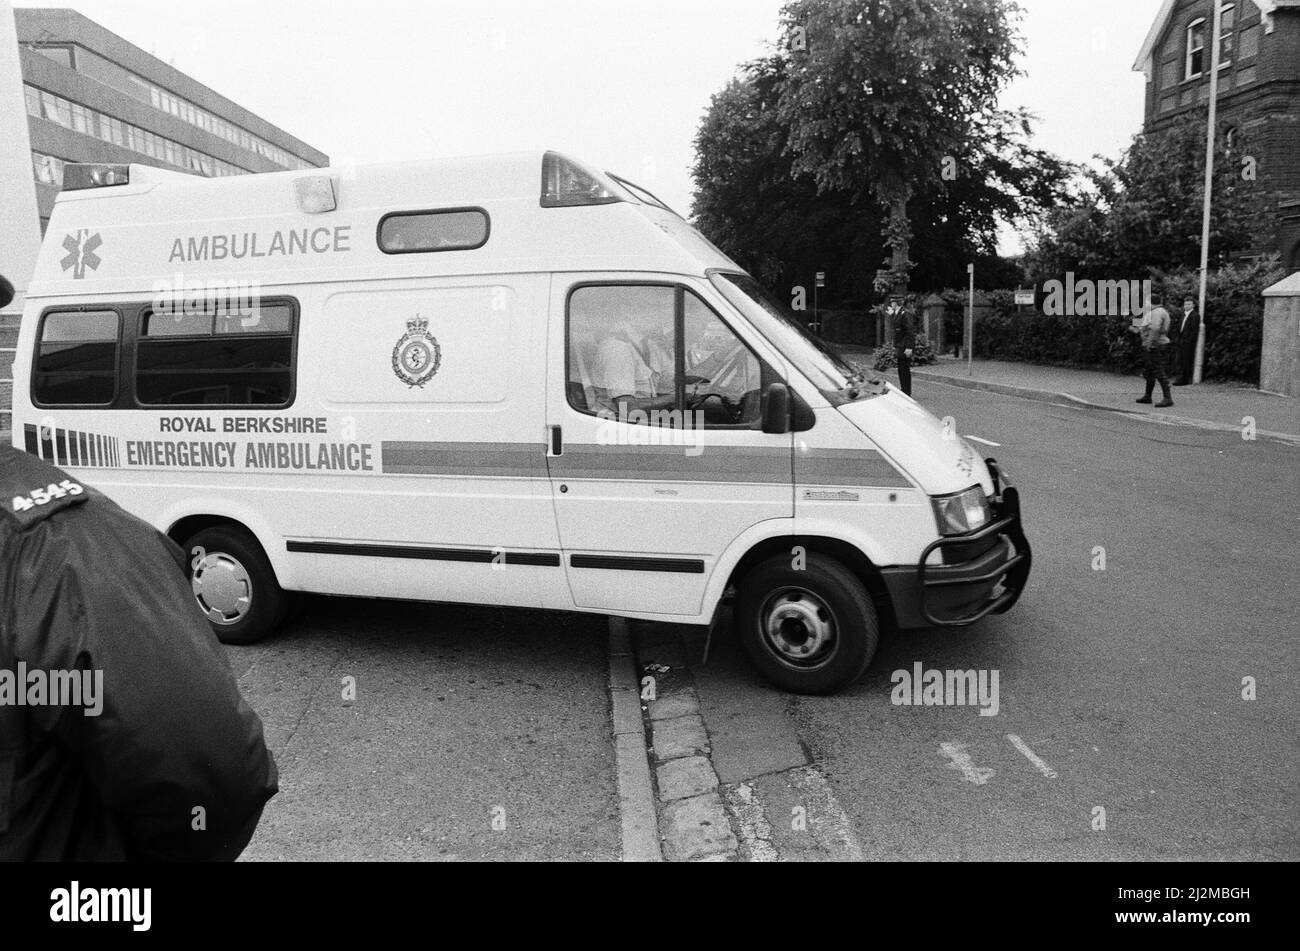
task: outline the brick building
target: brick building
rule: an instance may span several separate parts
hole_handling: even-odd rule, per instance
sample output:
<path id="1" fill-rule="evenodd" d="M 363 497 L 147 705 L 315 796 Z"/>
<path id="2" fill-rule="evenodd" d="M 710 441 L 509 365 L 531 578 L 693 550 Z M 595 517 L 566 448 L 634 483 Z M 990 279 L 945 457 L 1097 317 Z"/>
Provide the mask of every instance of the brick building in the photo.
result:
<path id="1" fill-rule="evenodd" d="M 1238 137 L 1250 142 L 1258 167 L 1259 182 L 1266 195 L 1267 219 L 1260 222 L 1258 253 L 1277 252 L 1288 267 L 1300 270 L 1300 0 L 1237 0 L 1223 3 L 1218 129 L 1229 145 Z M 1155 134 L 1190 115 L 1202 115 L 1209 98 L 1214 0 L 1165 0 L 1133 67 L 1147 76 L 1144 131 Z"/>
<path id="2" fill-rule="evenodd" d="M 15 9 L 39 213 L 43 232 L 67 162 L 101 162 L 146 164 L 210 177 L 326 166 L 327 156 L 71 9 Z"/>

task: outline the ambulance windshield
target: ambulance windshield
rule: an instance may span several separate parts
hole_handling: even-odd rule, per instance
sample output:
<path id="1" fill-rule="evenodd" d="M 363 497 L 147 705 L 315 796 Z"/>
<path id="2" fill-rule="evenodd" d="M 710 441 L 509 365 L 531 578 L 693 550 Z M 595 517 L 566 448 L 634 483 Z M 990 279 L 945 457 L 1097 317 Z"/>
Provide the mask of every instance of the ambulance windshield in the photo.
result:
<path id="1" fill-rule="evenodd" d="M 714 272 L 709 275 L 712 283 L 762 334 L 816 386 L 823 391 L 838 391 L 861 379 L 861 373 L 803 326 L 790 312 L 752 277 L 746 274 Z"/>

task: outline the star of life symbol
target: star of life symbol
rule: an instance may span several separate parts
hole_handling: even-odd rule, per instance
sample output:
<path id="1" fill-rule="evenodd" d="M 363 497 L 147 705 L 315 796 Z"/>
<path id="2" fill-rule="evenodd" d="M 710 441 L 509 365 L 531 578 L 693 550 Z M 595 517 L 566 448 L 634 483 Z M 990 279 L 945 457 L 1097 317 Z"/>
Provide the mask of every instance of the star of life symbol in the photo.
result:
<path id="1" fill-rule="evenodd" d="M 392 364 L 395 374 L 411 388 L 422 387 L 437 373 L 441 363 L 440 345 L 428 330 L 429 321 L 417 314 L 415 318 L 406 322 L 407 331 L 399 340 L 393 351 Z"/>
<path id="2" fill-rule="evenodd" d="M 85 277 L 87 267 L 96 271 L 102 260 L 95 252 L 104 243 L 99 233 L 91 235 L 88 229 L 79 229 L 75 235 L 67 235 L 63 241 L 62 246 L 68 253 L 60 262 L 63 271 L 73 268 L 73 278 L 79 280 Z"/>

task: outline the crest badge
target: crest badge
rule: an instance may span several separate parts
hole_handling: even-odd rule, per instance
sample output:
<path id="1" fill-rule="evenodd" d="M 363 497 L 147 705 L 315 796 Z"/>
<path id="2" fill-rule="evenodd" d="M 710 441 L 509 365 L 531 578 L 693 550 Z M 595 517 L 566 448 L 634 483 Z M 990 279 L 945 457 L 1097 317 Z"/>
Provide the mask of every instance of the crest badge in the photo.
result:
<path id="1" fill-rule="evenodd" d="M 438 342 L 428 330 L 429 320 L 418 316 L 406 322 L 407 331 L 397 342 L 392 355 L 392 367 L 398 378 L 412 388 L 422 387 L 437 373 L 441 363 L 441 351 Z"/>

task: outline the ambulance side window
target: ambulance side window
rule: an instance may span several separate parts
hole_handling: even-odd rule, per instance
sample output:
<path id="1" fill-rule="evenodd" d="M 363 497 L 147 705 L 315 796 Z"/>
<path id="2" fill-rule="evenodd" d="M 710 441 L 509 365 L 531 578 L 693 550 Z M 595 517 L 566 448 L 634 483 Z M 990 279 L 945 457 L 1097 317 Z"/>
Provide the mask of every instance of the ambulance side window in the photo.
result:
<path id="1" fill-rule="evenodd" d="M 99 406 L 111 404 L 116 396 L 120 316 L 114 311 L 58 312 L 46 314 L 43 320 L 35 362 L 32 393 L 34 404 L 45 406 Z"/>
<path id="2" fill-rule="evenodd" d="M 594 415 L 609 415 L 640 423 L 650 422 L 649 413 L 674 411 L 678 393 L 676 373 L 676 288 L 665 285 L 591 285 L 576 288 L 570 296 L 568 310 L 568 399 L 574 409 Z"/>
<path id="3" fill-rule="evenodd" d="M 696 423 L 702 422 L 706 428 L 716 426 L 754 426 L 761 420 L 761 396 L 764 385 L 763 366 L 757 357 L 735 334 L 710 307 L 694 294 L 685 294 L 684 330 L 686 401 Z"/>
<path id="4" fill-rule="evenodd" d="M 574 287 L 568 301 L 568 402 L 577 411 L 635 424 L 675 428 L 752 429 L 760 424 L 763 385 L 775 377 L 713 309 L 691 291 L 681 286 L 640 284 L 617 285 L 593 284 Z"/>
<path id="5" fill-rule="evenodd" d="M 478 208 L 465 208 L 415 212 L 390 213 L 382 218 L 377 230 L 377 241 L 381 250 L 388 254 L 419 253 L 458 250 L 473 250 L 481 247 L 487 242 L 490 231 L 490 222 L 487 212 Z"/>
<path id="6" fill-rule="evenodd" d="M 242 406 L 283 407 L 291 404 L 294 394 L 296 326 L 296 306 L 290 302 L 261 302 L 250 310 L 231 313 L 194 311 L 175 313 L 147 311 L 143 314 L 136 356 L 136 398 L 140 404 L 153 407 L 206 406 Z"/>

